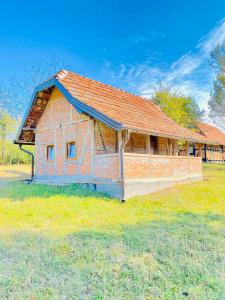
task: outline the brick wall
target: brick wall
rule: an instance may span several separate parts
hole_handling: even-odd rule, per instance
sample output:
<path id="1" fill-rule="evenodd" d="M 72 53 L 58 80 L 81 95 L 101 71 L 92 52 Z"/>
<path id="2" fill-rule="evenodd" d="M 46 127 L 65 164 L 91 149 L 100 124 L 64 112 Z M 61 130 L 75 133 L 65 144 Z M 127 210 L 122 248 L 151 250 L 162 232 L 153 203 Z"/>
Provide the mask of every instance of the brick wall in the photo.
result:
<path id="1" fill-rule="evenodd" d="M 146 135 L 141 134 L 137 133 L 131 133 L 130 136 L 130 138 L 128 142 L 125 147 L 125 152 L 134 153 L 146 153 Z"/>
<path id="2" fill-rule="evenodd" d="M 111 179 L 114 181 L 119 181 L 119 154 L 95 155 L 104 153 L 104 148 L 102 144 L 102 137 L 104 140 L 104 144 L 108 153 L 113 153 L 117 151 L 117 136 L 116 131 L 106 126 L 100 121 L 96 129 L 96 122 L 87 116 L 79 113 L 73 107 L 56 88 L 53 91 L 46 108 L 38 124 L 36 132 L 36 176 L 63 176 L 68 175 L 89 176 L 95 181 L 94 178 Z M 67 142 L 75 141 L 77 150 L 77 155 L 76 159 L 72 160 L 66 158 Z M 47 145 L 54 145 L 55 153 L 55 157 L 54 161 L 47 161 Z M 99 127 L 102 131 L 100 136 Z M 94 154 L 96 144 L 96 151 Z"/>
<path id="3" fill-rule="evenodd" d="M 98 127 L 96 129 L 96 122 L 87 116 L 79 113 L 73 107 L 55 87 L 50 98 L 50 99 L 37 127 L 36 134 L 36 175 L 55 176 L 75 175 L 82 176 L 90 176 L 94 182 L 101 179 L 116 182 L 120 180 L 120 169 L 117 136 L 116 132 L 100 122 L 101 135 Z M 171 177 L 171 176 L 180 177 L 188 175 L 197 175 L 201 174 L 201 159 L 189 157 L 163 156 L 145 154 L 125 153 L 125 178 L 131 179 L 140 178 Z M 140 134 L 132 133 L 131 140 L 126 147 L 127 151 L 150 152 L 150 138 Z M 77 155 L 76 159 L 70 160 L 66 158 L 66 148 L 67 142 L 75 141 L 77 150 Z M 54 161 L 46 161 L 47 145 L 55 145 L 55 156 Z M 166 145 L 166 139 L 159 138 L 159 146 L 161 153 L 165 153 Z M 108 154 L 102 154 L 102 152 L 106 147 Z M 104 141 L 105 148 L 102 143 L 102 138 Z"/>
<path id="4" fill-rule="evenodd" d="M 125 153 L 125 179 L 139 179 L 163 177 L 182 177 L 194 175 L 201 175 L 201 171 L 202 165 L 201 158 L 195 157 L 190 157 L 168 156 L 153 156 L 146 154 L 131 154 Z"/>
<path id="5" fill-rule="evenodd" d="M 36 132 L 36 175 L 75 175 L 79 174 L 84 175 L 92 173 L 92 167 L 91 160 L 93 145 L 93 121 L 88 117 L 78 113 L 56 88 L 53 91 L 46 108 L 38 124 Z M 75 141 L 77 150 L 77 159 L 72 160 L 66 159 L 66 152 L 67 142 L 71 141 Z M 47 149 L 47 145 L 52 145 L 54 145 L 55 153 L 55 157 L 54 161 L 46 161 Z"/>
<path id="6" fill-rule="evenodd" d="M 225 147 L 223 147 L 223 153 L 222 150 L 221 146 L 213 146 L 213 150 L 211 152 L 211 147 L 209 144 L 207 147 L 207 159 L 209 160 L 216 161 L 220 161 L 225 160 Z M 202 156 L 205 157 L 205 154 L 203 150 L 202 151 Z"/>
<path id="7" fill-rule="evenodd" d="M 94 167 L 95 177 L 97 181 L 101 178 L 111 180 L 114 182 L 115 182 L 119 181 L 120 177 L 119 158 L 119 154 L 110 154 L 106 155 L 95 155 L 94 160 Z"/>
<path id="8" fill-rule="evenodd" d="M 207 160 L 217 161 L 221 161 L 225 160 L 225 148 L 223 145 L 223 151 L 222 153 L 222 149 L 220 145 L 207 145 L 206 149 L 206 154 Z M 203 158 L 205 158 L 205 148 L 203 144 L 196 144 L 195 146 L 196 152 L 196 156 L 200 156 Z"/>
<path id="9" fill-rule="evenodd" d="M 104 123 L 97 121 L 94 122 L 95 134 L 95 150 L 96 154 L 101 154 L 114 153 L 118 152 L 118 146 L 117 135 L 117 131 L 111 128 L 106 126 Z"/>
<path id="10" fill-rule="evenodd" d="M 161 155 L 168 155 L 168 139 L 162 137 L 158 137 L 157 139 L 158 147 L 158 154 Z"/>

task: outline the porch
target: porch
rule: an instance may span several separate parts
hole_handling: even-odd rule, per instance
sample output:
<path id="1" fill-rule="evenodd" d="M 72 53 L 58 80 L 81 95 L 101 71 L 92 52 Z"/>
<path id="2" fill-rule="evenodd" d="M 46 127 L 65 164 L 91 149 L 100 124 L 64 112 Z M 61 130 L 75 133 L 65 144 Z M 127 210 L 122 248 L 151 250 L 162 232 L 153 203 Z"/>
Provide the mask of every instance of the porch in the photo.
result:
<path id="1" fill-rule="evenodd" d="M 187 141 L 183 141 L 182 146 L 182 151 L 180 151 L 178 140 L 164 137 L 131 132 L 124 146 L 123 152 L 119 151 L 124 140 L 122 133 L 118 133 L 117 139 L 115 133 L 109 132 L 107 128 L 102 125 L 98 126 L 98 130 L 95 134 L 95 146 L 94 166 L 95 174 L 94 179 L 97 185 L 97 189 L 104 190 L 109 193 L 118 196 L 123 185 L 124 185 L 124 198 L 128 198 L 133 196 L 152 192 L 180 183 L 202 179 L 202 162 L 201 157 L 197 157 L 189 156 L 188 150 L 189 146 Z"/>

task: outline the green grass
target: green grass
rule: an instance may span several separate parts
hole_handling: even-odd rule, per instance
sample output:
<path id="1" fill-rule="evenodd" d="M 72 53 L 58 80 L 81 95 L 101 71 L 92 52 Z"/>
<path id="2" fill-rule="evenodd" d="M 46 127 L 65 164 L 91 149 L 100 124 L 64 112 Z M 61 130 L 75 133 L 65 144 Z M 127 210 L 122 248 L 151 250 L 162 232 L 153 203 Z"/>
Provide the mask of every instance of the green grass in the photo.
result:
<path id="1" fill-rule="evenodd" d="M 97 194 L 75 185 L 61 188 L 27 184 L 14 180 L 19 178 L 19 174 L 9 169 L 0 169 L 1 182 L 0 195 L 0 299 L 169 299 L 225 299 L 225 165 L 206 165 L 204 169 L 205 181 L 182 185 L 153 194 L 134 198 L 123 204 L 102 194 Z M 28 172 L 28 168 L 20 168 L 23 176 Z"/>

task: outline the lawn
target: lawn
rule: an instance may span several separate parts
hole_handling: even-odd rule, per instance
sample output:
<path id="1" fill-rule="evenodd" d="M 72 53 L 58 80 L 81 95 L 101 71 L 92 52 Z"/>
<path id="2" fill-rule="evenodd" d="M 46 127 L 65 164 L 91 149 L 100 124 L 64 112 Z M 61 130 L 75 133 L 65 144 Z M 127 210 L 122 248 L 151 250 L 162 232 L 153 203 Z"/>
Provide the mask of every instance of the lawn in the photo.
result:
<path id="1" fill-rule="evenodd" d="M 180 185 L 154 194 L 133 198 L 123 204 L 102 194 L 96 194 L 75 185 L 64 187 L 53 187 L 31 185 L 17 180 L 26 177 L 30 166 L 0 167 L 0 299 L 145 299 L 225 299 L 225 165 L 204 165 L 204 181 L 185 185 Z"/>

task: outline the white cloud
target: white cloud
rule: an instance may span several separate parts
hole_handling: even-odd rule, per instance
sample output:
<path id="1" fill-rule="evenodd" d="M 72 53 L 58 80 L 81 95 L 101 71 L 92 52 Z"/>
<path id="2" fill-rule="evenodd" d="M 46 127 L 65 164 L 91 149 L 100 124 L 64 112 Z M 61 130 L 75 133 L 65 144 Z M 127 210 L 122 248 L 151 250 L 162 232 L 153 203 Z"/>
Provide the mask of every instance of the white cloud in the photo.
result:
<path id="1" fill-rule="evenodd" d="M 215 73 L 214 69 L 209 65 L 210 53 L 216 45 L 225 41 L 225 18 L 219 22 L 215 28 L 211 31 L 199 42 L 195 48 L 182 56 L 170 65 L 161 64 L 159 65 L 152 65 L 148 62 L 138 65 L 129 65 L 121 64 L 118 70 L 113 69 L 110 64 L 110 72 L 108 67 L 107 70 L 107 76 L 111 75 L 109 81 L 116 86 L 119 86 L 150 98 L 156 88 L 161 81 L 173 89 L 180 91 L 185 94 L 194 97 L 199 102 L 200 106 L 207 111 L 207 104 L 210 97 L 210 91 L 212 87 L 212 84 Z"/>
<path id="2" fill-rule="evenodd" d="M 205 55 L 208 55 L 209 51 L 210 53 L 216 45 L 219 44 L 223 43 L 225 39 L 225 18 L 223 18 L 215 28 L 207 34 L 207 36 L 203 38 L 203 40 L 199 43 L 197 47 L 199 48 L 202 53 L 205 53 Z"/>

